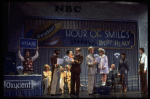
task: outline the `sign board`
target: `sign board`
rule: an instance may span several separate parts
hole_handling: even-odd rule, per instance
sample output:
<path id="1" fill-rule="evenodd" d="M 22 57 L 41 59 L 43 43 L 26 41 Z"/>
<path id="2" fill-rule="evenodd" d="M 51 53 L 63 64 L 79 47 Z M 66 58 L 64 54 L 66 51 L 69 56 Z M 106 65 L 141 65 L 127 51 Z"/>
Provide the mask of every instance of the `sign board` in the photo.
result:
<path id="1" fill-rule="evenodd" d="M 40 85 L 41 87 L 41 82 L 37 82 L 33 80 L 4 80 L 4 90 L 8 90 L 12 91 L 15 90 L 33 90 L 35 88 Z"/>
<path id="2" fill-rule="evenodd" d="M 21 48 L 23 48 L 36 49 L 38 46 L 38 40 L 37 39 L 33 39 L 21 38 L 19 44 Z"/>
<path id="3" fill-rule="evenodd" d="M 112 30 L 107 29 L 103 30 L 105 29 L 60 29 L 56 28 L 53 30 L 49 31 L 49 28 L 46 28 L 46 29 L 37 34 L 33 32 L 36 29 L 30 29 L 25 33 L 28 38 L 38 39 L 38 46 L 41 47 L 77 47 L 87 47 L 91 46 L 95 47 L 112 48 L 117 48 L 132 49 L 132 48 L 135 44 L 135 38 L 134 33 L 130 30 L 120 30 L 110 29 Z M 33 44 L 31 43 L 30 43 L 31 45 Z M 28 45 L 28 40 L 27 43 Z"/>

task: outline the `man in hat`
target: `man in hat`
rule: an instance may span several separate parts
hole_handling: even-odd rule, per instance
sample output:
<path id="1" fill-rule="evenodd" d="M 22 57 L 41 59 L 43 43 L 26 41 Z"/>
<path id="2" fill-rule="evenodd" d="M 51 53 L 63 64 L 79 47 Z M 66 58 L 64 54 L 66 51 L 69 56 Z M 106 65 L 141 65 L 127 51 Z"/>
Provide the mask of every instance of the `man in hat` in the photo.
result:
<path id="1" fill-rule="evenodd" d="M 78 47 L 77 49 L 76 47 L 75 53 L 76 55 L 74 57 L 74 64 L 73 62 L 70 72 L 71 70 L 71 94 L 74 94 L 79 95 L 80 80 L 81 66 L 81 65 L 83 61 L 83 55 L 80 54 L 81 50 L 82 49 Z M 75 90 L 75 82 L 76 84 L 76 93 Z"/>
<path id="2" fill-rule="evenodd" d="M 145 53 L 144 52 L 144 48 L 139 48 L 140 57 L 139 62 L 140 63 L 139 66 L 140 72 L 139 70 L 140 74 L 140 78 L 141 88 L 141 94 L 143 94 L 147 93 L 148 89 L 147 88 L 147 57 Z"/>
<path id="3" fill-rule="evenodd" d="M 94 53 L 94 48 L 93 47 L 89 47 L 88 49 L 89 55 L 87 55 L 86 59 L 86 63 L 88 67 L 88 94 L 90 95 L 95 94 L 95 90 L 93 89 L 95 89 L 96 81 L 96 74 L 97 70 L 96 72 L 96 66 L 97 62 L 95 62 L 95 59 L 93 55 Z"/>
<path id="4" fill-rule="evenodd" d="M 23 72 L 25 75 L 29 75 L 33 74 L 33 62 L 37 57 L 38 59 L 39 53 L 38 52 L 39 48 L 37 47 L 35 56 L 31 57 L 30 58 L 30 54 L 29 51 L 26 51 L 25 53 L 25 57 L 24 57 L 21 55 L 20 46 L 18 52 L 18 57 L 20 58 L 23 63 Z"/>

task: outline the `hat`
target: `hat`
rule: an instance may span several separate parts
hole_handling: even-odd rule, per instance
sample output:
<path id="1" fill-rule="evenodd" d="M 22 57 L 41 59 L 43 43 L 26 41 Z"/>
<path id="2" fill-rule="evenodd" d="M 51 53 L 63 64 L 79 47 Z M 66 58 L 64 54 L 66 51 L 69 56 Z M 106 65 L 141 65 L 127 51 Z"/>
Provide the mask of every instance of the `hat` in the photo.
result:
<path id="1" fill-rule="evenodd" d="M 45 66 L 46 68 L 47 66 L 50 71 L 50 66 L 47 64 L 45 64 L 44 67 L 45 70 Z"/>
<path id="2" fill-rule="evenodd" d="M 93 49 L 95 48 L 91 46 L 88 48 L 88 52 L 92 49 Z"/>
<path id="3" fill-rule="evenodd" d="M 43 24 L 33 31 L 33 34 L 32 38 L 34 38 L 38 39 L 38 42 L 44 41 L 51 37 L 59 30 L 60 30 L 60 29 L 62 25 L 62 23 L 58 23 L 54 24 L 51 22 L 46 22 L 48 23 Z"/>
<path id="4" fill-rule="evenodd" d="M 103 48 L 99 48 L 98 51 L 103 51 L 105 54 L 105 50 Z"/>

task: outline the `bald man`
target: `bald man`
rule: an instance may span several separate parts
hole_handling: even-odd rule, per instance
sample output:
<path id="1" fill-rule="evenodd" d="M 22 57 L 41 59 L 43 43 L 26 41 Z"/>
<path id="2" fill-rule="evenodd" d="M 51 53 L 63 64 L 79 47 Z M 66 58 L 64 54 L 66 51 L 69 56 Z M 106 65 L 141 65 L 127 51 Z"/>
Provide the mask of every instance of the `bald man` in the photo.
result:
<path id="1" fill-rule="evenodd" d="M 108 75 L 108 79 L 111 79 L 112 81 L 113 82 L 118 74 L 119 76 L 120 74 L 115 68 L 115 64 L 112 64 L 111 66 L 111 70 Z"/>

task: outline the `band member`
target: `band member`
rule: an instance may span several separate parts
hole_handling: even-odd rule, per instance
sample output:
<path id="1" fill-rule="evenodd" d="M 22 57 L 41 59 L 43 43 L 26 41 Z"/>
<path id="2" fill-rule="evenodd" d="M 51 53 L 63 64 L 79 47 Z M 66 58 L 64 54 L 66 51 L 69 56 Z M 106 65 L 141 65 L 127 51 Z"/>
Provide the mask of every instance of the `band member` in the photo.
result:
<path id="1" fill-rule="evenodd" d="M 88 67 L 88 94 L 90 95 L 95 94 L 95 90 L 96 80 L 96 75 L 95 75 L 97 71 L 96 70 L 96 66 L 97 62 L 95 62 L 95 59 L 93 55 L 94 53 L 94 48 L 93 47 L 89 47 L 88 49 L 89 55 L 87 55 L 86 59 L 86 63 Z"/>
<path id="2" fill-rule="evenodd" d="M 120 59 L 119 64 L 119 69 L 118 69 L 121 75 L 124 75 L 124 81 L 123 84 L 124 82 L 123 91 L 126 92 L 127 91 L 128 79 L 128 70 L 129 72 L 128 60 L 126 58 L 126 53 L 122 53 L 121 55 L 122 59 Z"/>
<path id="3" fill-rule="evenodd" d="M 60 65 L 58 64 L 57 63 L 57 59 L 59 54 L 59 50 L 55 50 L 54 53 L 54 55 L 50 58 L 52 67 L 52 77 L 51 86 L 51 90 L 50 94 L 53 95 L 60 95 L 60 90 L 59 92 L 60 88 L 60 73 L 61 73 L 60 69 Z"/>
<path id="4" fill-rule="evenodd" d="M 23 71 L 24 75 L 29 75 L 33 74 L 33 70 L 34 72 L 33 67 L 33 62 L 37 57 L 38 59 L 39 53 L 38 52 L 39 48 L 37 47 L 35 56 L 31 57 L 30 58 L 30 54 L 29 51 L 26 51 L 25 53 L 25 57 L 24 57 L 21 55 L 20 46 L 18 52 L 18 57 L 20 58 L 23 63 Z"/>
<path id="5" fill-rule="evenodd" d="M 140 68 L 139 72 L 140 76 L 141 90 L 141 94 L 144 94 L 148 92 L 147 85 L 147 57 L 145 53 L 144 52 L 144 48 L 139 48 L 140 57 L 139 61 L 140 65 L 139 63 L 139 70 Z"/>
<path id="6" fill-rule="evenodd" d="M 47 94 L 49 90 L 51 80 L 52 72 L 50 70 L 50 66 L 47 64 L 45 64 L 44 67 L 43 75 L 43 79 L 42 82 L 43 80 L 44 93 L 45 94 Z"/>
<path id="7" fill-rule="evenodd" d="M 75 95 L 79 95 L 80 80 L 81 66 L 81 65 L 83 61 L 83 57 L 80 52 L 81 52 L 81 48 L 77 47 L 79 48 L 76 48 L 75 53 L 76 55 L 74 57 L 74 64 L 73 62 L 70 72 L 71 70 L 71 94 Z M 76 85 L 76 93 L 75 90 L 75 83 Z"/>
<path id="8" fill-rule="evenodd" d="M 108 58 L 105 54 L 105 50 L 102 48 L 97 49 L 99 50 L 100 57 L 101 59 L 99 64 L 98 65 L 99 70 L 100 68 L 100 73 L 102 76 L 102 86 L 105 86 L 106 84 L 107 74 L 109 73 L 108 68 Z"/>

